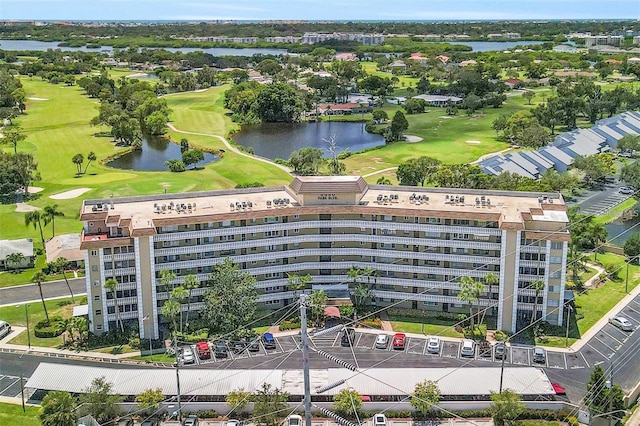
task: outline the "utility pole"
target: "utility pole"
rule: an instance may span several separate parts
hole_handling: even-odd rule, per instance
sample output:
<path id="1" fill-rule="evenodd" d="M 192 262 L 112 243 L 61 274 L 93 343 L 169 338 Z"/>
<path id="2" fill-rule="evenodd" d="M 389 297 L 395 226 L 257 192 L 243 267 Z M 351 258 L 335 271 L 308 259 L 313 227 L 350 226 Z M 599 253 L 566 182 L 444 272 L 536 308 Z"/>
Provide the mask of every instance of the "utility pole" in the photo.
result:
<path id="1" fill-rule="evenodd" d="M 304 399 L 305 421 L 305 426 L 312 426 L 311 419 L 311 404 L 310 385 L 309 362 L 309 350 L 308 346 L 307 323 L 306 308 L 307 294 L 301 294 L 300 297 L 301 336 L 302 340 L 303 368 L 304 384 Z"/>
<path id="2" fill-rule="evenodd" d="M 504 369 L 505 359 L 507 355 L 507 349 L 506 342 L 503 343 L 504 347 L 504 350 L 502 354 L 501 365 L 500 379 L 499 386 L 499 393 L 502 393 L 503 389 L 503 381 Z"/>
<path id="3" fill-rule="evenodd" d="M 570 317 L 570 312 L 571 312 L 573 308 L 567 303 L 566 305 L 567 309 L 566 322 L 565 343 L 565 347 L 567 348 L 569 347 L 568 342 L 569 333 Z"/>
<path id="4" fill-rule="evenodd" d="M 177 401 L 178 405 L 177 416 L 178 421 L 182 424 L 181 417 L 182 419 L 181 406 L 181 396 L 180 385 L 179 368 L 181 360 L 180 352 L 179 354 L 178 349 L 177 342 L 177 338 L 175 335 L 173 339 L 174 341 L 174 351 L 176 355 L 176 374 L 177 396 Z"/>
<path id="5" fill-rule="evenodd" d="M 613 396 L 613 361 L 611 361 L 610 366 L 610 370 L 609 391 L 609 412 L 612 412 Z M 609 421 L 609 426 L 613 426 L 614 423 L 613 416 L 610 416 Z"/>

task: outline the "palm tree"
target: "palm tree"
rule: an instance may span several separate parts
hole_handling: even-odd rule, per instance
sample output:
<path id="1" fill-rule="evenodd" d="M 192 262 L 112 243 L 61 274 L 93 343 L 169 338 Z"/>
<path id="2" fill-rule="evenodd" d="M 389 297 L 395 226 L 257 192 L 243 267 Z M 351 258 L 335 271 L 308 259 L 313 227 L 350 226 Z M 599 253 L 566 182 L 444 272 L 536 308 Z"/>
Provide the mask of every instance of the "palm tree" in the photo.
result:
<path id="1" fill-rule="evenodd" d="M 377 272 L 374 268 L 370 267 L 365 267 L 361 272 L 363 273 L 361 274 L 367 277 L 367 281 L 369 284 L 372 277 L 375 278 L 373 279 L 377 278 Z"/>
<path id="2" fill-rule="evenodd" d="M 52 224 L 52 238 L 55 237 L 55 217 L 63 217 L 65 216 L 64 212 L 58 211 L 58 204 L 54 204 L 45 207 L 43 216 L 45 227 L 50 221 Z"/>
<path id="3" fill-rule="evenodd" d="M 494 273 L 492 272 L 487 274 L 484 278 L 484 282 L 489 286 L 489 293 L 493 293 L 493 286 L 498 285 L 499 285 L 499 277 Z M 481 324 L 483 323 L 485 314 L 486 314 L 486 310 L 484 310 L 480 323 Z"/>
<path id="4" fill-rule="evenodd" d="M 44 310 L 47 322 L 49 322 L 49 317 L 42 290 L 42 283 L 46 281 L 47 276 L 46 275 L 43 271 L 37 271 L 33 276 L 31 280 L 32 283 L 36 283 L 38 286 L 39 291 Z"/>
<path id="5" fill-rule="evenodd" d="M 180 319 L 180 332 L 182 333 L 183 329 L 182 314 L 182 304 L 189 295 L 189 291 L 182 286 L 177 286 L 172 290 L 171 295 L 171 299 L 175 300 L 178 304 Z"/>
<path id="6" fill-rule="evenodd" d="M 160 276 L 161 275 L 160 279 L 161 285 L 165 287 L 165 291 L 171 291 L 173 287 L 173 283 L 176 278 L 176 274 L 170 270 L 168 269 L 164 269 L 166 270 L 161 270 Z"/>
<path id="7" fill-rule="evenodd" d="M 43 249 L 45 249 L 45 241 L 42 228 L 42 216 L 39 211 L 33 211 L 25 213 L 25 226 L 33 225 L 34 229 L 38 228 L 40 233 Z"/>
<path id="8" fill-rule="evenodd" d="M 75 303 L 73 292 L 70 286 L 68 279 L 66 275 L 66 269 L 69 263 L 67 259 L 64 257 L 60 257 L 56 259 L 52 263 L 56 271 L 62 273 L 63 277 L 68 288 L 70 292 L 73 304 L 74 303 Z"/>
<path id="9" fill-rule="evenodd" d="M 379 178 L 378 178 L 376 182 L 376 184 L 381 185 L 390 185 L 392 184 L 390 180 L 387 177 L 383 176 Z"/>
<path id="10" fill-rule="evenodd" d="M 357 283 L 354 287 L 352 293 L 353 294 L 356 307 L 359 311 L 364 309 L 365 303 L 371 295 L 371 291 L 370 287 L 365 285 L 361 283 Z"/>
<path id="11" fill-rule="evenodd" d="M 542 280 L 536 280 L 531 283 L 531 288 L 535 290 L 535 296 L 534 303 L 533 312 L 530 325 L 531 324 L 532 324 L 536 321 L 537 317 L 537 312 L 538 298 L 541 291 L 544 290 L 545 286 L 545 282 Z"/>
<path id="12" fill-rule="evenodd" d="M 70 393 L 61 391 L 51 391 L 42 399 L 41 408 L 39 414 L 39 418 L 43 426 L 75 426 L 77 423 L 77 416 L 76 411 L 77 405 L 76 401 Z"/>
<path id="13" fill-rule="evenodd" d="M 123 324 L 120 320 L 119 315 L 119 310 L 117 294 L 117 289 L 118 281 L 113 278 L 108 278 L 104 284 L 104 287 L 109 291 L 113 293 L 114 299 L 115 308 L 116 322 L 116 329 L 120 323 L 121 332 L 124 333 L 124 328 Z"/>
<path id="14" fill-rule="evenodd" d="M 20 265 L 24 262 L 25 258 L 25 257 L 22 253 L 16 252 L 17 253 L 12 253 L 8 254 L 5 258 L 5 266 L 8 268 L 10 264 L 14 270 L 19 269 Z"/>
<path id="15" fill-rule="evenodd" d="M 362 274 L 362 270 L 356 266 L 352 266 L 347 272 L 347 275 L 352 281 L 355 284 L 361 276 Z"/>
<path id="16" fill-rule="evenodd" d="M 92 162 L 96 160 L 97 158 L 96 154 L 92 151 L 88 154 L 87 158 L 88 162 L 85 167 L 83 174 L 86 174 L 88 168 L 91 163 Z"/>
<path id="17" fill-rule="evenodd" d="M 188 305 L 187 310 L 185 321 L 185 325 L 188 330 L 191 298 L 192 290 L 197 288 L 201 285 L 196 275 L 191 274 L 184 277 L 183 287 L 188 290 L 188 294 L 187 305 Z"/>
<path id="18" fill-rule="evenodd" d="M 479 301 L 480 294 L 484 291 L 484 286 L 482 283 L 475 281 L 472 277 L 468 276 L 463 276 L 460 280 L 460 284 L 461 288 L 458 294 L 458 298 L 462 301 L 467 303 L 469 307 L 470 313 L 470 329 L 473 334 L 474 331 L 474 323 L 473 304 Z"/>
<path id="19" fill-rule="evenodd" d="M 307 285 L 312 281 L 312 277 L 310 274 L 302 275 L 302 276 L 295 274 L 288 274 L 288 281 L 287 285 L 290 290 L 294 291 L 294 298 L 298 298 L 298 291 L 306 289 Z"/>
<path id="20" fill-rule="evenodd" d="M 175 321 L 180 311 L 180 303 L 175 300 L 167 300 L 162 306 L 161 312 L 163 316 L 165 316 L 173 325 L 173 330 L 175 333 L 176 327 Z"/>
<path id="21" fill-rule="evenodd" d="M 77 169 L 77 171 L 76 175 L 78 176 L 82 174 L 82 164 L 84 161 L 84 157 L 82 154 L 78 153 L 79 154 L 75 154 L 72 158 L 72 162 L 76 165 Z"/>

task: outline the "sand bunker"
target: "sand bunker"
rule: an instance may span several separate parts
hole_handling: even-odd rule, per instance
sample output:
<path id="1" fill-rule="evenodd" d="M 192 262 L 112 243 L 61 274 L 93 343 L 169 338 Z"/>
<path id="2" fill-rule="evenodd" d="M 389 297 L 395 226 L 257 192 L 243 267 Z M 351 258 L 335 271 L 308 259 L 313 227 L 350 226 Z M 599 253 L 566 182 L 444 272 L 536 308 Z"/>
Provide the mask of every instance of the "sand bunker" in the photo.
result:
<path id="1" fill-rule="evenodd" d="M 25 213 L 40 210 L 40 208 L 26 204 L 27 203 L 16 203 L 16 207 L 15 211 L 19 213 Z"/>
<path id="2" fill-rule="evenodd" d="M 44 190 L 44 188 L 35 186 L 29 186 L 28 189 L 28 193 L 33 194 L 38 193 Z"/>
<path id="3" fill-rule="evenodd" d="M 76 189 L 75 189 L 56 194 L 50 196 L 49 198 L 54 199 L 72 199 L 80 196 L 86 192 L 90 191 L 93 188 L 78 188 Z"/>
<path id="4" fill-rule="evenodd" d="M 405 139 L 405 142 L 410 143 L 415 143 L 419 142 L 423 140 L 423 138 L 418 136 L 412 135 L 404 135 Z"/>
<path id="5" fill-rule="evenodd" d="M 450 116 L 440 116 L 437 118 L 446 119 L 451 119 L 455 117 Z"/>
<path id="6" fill-rule="evenodd" d="M 34 97 L 29 97 L 26 99 L 36 101 L 45 101 L 50 100 L 46 98 Z"/>
<path id="7" fill-rule="evenodd" d="M 481 141 L 473 140 L 469 140 L 465 141 L 466 143 L 471 144 L 479 144 L 483 143 Z"/>

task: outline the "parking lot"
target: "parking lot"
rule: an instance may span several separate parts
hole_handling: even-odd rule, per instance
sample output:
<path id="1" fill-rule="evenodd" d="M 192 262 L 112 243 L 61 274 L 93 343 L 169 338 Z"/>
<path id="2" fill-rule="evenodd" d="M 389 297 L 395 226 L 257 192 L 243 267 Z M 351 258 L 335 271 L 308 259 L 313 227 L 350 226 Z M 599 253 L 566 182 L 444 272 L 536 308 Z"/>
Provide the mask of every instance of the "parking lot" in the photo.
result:
<path id="1" fill-rule="evenodd" d="M 21 395 L 20 377 L 11 376 L 7 375 L 0 375 L 0 396 L 11 397 L 17 397 Z M 23 378 L 25 384 L 28 378 Z"/>

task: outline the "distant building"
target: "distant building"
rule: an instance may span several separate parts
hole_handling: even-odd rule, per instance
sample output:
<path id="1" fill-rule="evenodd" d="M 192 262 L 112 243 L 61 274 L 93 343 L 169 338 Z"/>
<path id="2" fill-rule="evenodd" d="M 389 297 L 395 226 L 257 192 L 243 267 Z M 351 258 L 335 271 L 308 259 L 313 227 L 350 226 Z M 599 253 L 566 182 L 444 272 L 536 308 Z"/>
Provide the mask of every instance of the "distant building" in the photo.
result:
<path id="1" fill-rule="evenodd" d="M 74 234 L 65 234 L 56 236 L 48 241 L 46 244 L 46 259 L 47 263 L 52 262 L 59 258 L 63 257 L 69 261 L 69 266 L 74 269 L 83 268 L 84 266 L 84 253 L 80 248 L 80 233 Z"/>
<path id="2" fill-rule="evenodd" d="M 577 53 L 577 48 L 574 46 L 562 44 L 560 45 L 555 46 L 551 49 L 555 52 L 564 53 Z"/>
<path id="3" fill-rule="evenodd" d="M 335 55 L 335 59 L 339 61 L 354 61 L 358 59 L 356 53 L 344 52 L 343 53 L 339 53 Z"/>
<path id="4" fill-rule="evenodd" d="M 385 36 L 380 34 L 347 33 L 322 33 L 308 32 L 303 35 L 301 39 L 301 44 L 315 44 L 330 40 L 353 41 L 359 42 L 365 45 L 378 45 L 384 43 L 385 39 Z"/>
<path id="5" fill-rule="evenodd" d="M 16 240 L 0 240 L 0 269 L 19 269 L 33 267 L 35 258 L 32 239 L 18 239 Z M 9 263 L 7 265 L 7 257 L 17 252 L 23 256 L 23 260 L 16 265 Z"/>
<path id="6" fill-rule="evenodd" d="M 596 36 L 587 36 L 584 38 L 585 42 L 585 45 L 587 48 L 597 46 L 615 46 L 619 47 L 622 43 L 624 39 L 624 36 L 602 35 L 598 35 Z"/>
<path id="7" fill-rule="evenodd" d="M 490 40 L 507 39 L 511 40 L 514 39 L 520 39 L 522 34 L 513 32 L 508 32 L 506 33 L 499 33 L 487 34 L 487 38 Z"/>
<path id="8" fill-rule="evenodd" d="M 456 105 L 462 103 L 463 99 L 459 97 L 446 95 L 434 95 L 423 94 L 412 97 L 418 99 L 422 99 L 430 106 L 441 107 L 445 107 L 451 104 Z"/>

